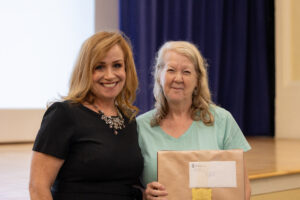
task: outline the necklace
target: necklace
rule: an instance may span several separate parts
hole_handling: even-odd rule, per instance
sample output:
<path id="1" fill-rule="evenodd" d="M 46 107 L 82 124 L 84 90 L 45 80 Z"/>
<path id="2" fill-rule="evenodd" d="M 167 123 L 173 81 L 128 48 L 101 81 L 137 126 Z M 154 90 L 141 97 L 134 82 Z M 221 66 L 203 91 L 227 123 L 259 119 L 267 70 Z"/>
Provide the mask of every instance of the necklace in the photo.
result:
<path id="1" fill-rule="evenodd" d="M 116 136 L 118 133 L 117 129 L 118 130 L 122 130 L 121 129 L 125 128 L 124 118 L 123 117 L 121 113 L 117 107 L 117 116 L 107 116 L 99 109 L 98 108 L 95 104 L 92 104 L 93 107 L 97 110 L 98 110 L 99 115 L 100 115 L 102 120 L 108 125 L 109 125 L 109 128 L 113 129 L 114 132 L 113 132 Z"/>

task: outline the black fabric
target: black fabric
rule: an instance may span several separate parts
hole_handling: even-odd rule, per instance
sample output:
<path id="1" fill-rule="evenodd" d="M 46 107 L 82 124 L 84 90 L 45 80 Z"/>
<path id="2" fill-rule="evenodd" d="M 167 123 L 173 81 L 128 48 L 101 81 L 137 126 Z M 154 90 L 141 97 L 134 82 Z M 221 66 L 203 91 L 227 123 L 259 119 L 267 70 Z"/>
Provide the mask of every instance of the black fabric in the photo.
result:
<path id="1" fill-rule="evenodd" d="M 133 189 L 132 185 L 138 185 L 143 166 L 143 160 L 140 149 L 138 145 L 137 133 L 135 120 L 130 122 L 125 117 L 125 128 L 118 131 L 119 135 L 114 135 L 112 129 L 101 119 L 99 114 L 87 108 L 80 104 L 76 105 L 65 102 L 56 102 L 47 109 L 43 118 L 42 123 L 34 144 L 33 150 L 54 156 L 65 160 L 65 161 L 58 174 L 52 189 L 54 200 L 62 199 L 66 200 L 71 199 L 109 199 L 113 200 L 126 199 L 136 199 L 137 194 L 136 189 Z"/>

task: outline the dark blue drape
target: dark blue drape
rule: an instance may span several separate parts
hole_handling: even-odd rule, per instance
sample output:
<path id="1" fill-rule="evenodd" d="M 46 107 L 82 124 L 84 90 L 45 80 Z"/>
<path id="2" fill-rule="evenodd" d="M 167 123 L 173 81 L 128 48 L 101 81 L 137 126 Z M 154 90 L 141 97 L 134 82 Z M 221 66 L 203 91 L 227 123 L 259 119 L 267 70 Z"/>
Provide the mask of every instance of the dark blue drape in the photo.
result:
<path id="1" fill-rule="evenodd" d="M 209 64 L 209 82 L 214 102 L 230 111 L 245 134 L 255 136 L 259 135 L 268 136 L 273 136 L 274 128 L 274 35 L 274 0 L 269 0 L 120 0 L 120 30 L 130 37 L 133 47 L 140 84 L 140 89 L 138 93 L 136 104 L 140 109 L 142 113 L 153 108 L 152 79 L 151 73 L 156 51 L 167 40 L 187 40 L 196 44 L 199 48 Z"/>

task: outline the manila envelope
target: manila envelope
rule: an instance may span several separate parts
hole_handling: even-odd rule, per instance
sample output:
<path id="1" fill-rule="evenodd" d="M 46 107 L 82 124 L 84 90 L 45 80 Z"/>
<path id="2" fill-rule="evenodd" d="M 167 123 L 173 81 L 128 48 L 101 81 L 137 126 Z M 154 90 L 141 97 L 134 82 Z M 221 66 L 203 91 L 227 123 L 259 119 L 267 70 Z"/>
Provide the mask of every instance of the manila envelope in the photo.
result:
<path id="1" fill-rule="evenodd" d="M 186 151 L 159 151 L 157 154 L 157 168 L 158 181 L 165 186 L 168 192 L 168 199 L 171 200 L 243 200 L 245 195 L 244 184 L 243 150 L 236 149 L 234 150 L 208 150 Z"/>

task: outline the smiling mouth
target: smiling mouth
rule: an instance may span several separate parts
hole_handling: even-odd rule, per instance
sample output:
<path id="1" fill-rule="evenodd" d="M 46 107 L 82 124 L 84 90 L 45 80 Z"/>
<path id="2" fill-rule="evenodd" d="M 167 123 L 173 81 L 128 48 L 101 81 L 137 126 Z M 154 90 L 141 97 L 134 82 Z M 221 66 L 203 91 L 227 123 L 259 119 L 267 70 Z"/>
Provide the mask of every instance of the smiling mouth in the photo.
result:
<path id="1" fill-rule="evenodd" d="M 101 83 L 101 85 L 107 88 L 112 88 L 116 86 L 118 82 L 114 82 L 112 83 Z"/>

